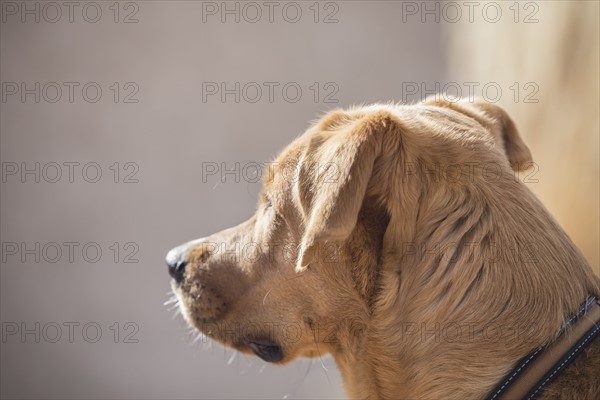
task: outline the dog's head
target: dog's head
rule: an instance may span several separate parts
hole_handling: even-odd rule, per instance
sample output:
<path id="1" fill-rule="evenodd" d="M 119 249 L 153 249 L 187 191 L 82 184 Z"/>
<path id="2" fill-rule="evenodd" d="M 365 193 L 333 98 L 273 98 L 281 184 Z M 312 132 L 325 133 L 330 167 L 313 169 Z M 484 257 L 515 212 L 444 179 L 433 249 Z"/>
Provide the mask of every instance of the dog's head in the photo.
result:
<path id="1" fill-rule="evenodd" d="M 339 357 L 347 347 L 359 347 L 379 302 L 391 297 L 380 283 L 387 263 L 401 235 L 414 232 L 420 204 L 427 203 L 423 188 L 452 187 L 455 192 L 493 183 L 483 181 L 483 166 L 493 163 L 500 172 L 509 174 L 530 162 L 530 155 L 506 113 L 497 106 L 481 103 L 453 103 L 428 100 L 415 106 L 373 106 L 329 113 L 290 145 L 265 172 L 264 188 L 255 215 L 242 224 L 207 237 L 189 242 L 171 250 L 167 257 L 172 286 L 186 320 L 204 334 L 238 350 L 255 354 L 269 362 L 286 362 L 298 356 L 310 356 L 330 352 Z M 437 176 L 438 166 L 467 166 L 469 174 L 456 181 Z M 391 265 L 394 270 L 401 270 L 402 265 Z"/>

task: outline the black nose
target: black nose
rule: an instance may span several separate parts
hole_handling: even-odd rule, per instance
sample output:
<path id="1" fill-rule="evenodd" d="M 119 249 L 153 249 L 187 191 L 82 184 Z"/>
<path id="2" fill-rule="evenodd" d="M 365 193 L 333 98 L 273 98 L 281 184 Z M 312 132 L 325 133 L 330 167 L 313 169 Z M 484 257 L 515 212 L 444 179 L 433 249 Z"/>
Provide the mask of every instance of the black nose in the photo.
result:
<path id="1" fill-rule="evenodd" d="M 171 276 L 175 281 L 179 283 L 183 280 L 185 269 L 187 263 L 184 257 L 184 251 L 180 247 L 176 247 L 168 252 L 166 258 L 166 262 L 168 266 L 168 271 Z"/>

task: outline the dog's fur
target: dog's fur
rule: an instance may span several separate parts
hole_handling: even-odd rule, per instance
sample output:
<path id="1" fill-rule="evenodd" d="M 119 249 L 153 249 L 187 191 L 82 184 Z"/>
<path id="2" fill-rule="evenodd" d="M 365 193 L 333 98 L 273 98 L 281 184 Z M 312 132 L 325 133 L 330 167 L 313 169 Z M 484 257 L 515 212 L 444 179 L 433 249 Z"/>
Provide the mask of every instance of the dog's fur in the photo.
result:
<path id="1" fill-rule="evenodd" d="M 251 352 L 248 342 L 265 338 L 281 347 L 284 363 L 298 357 L 331 353 L 340 369 L 350 398 L 467 399 L 483 398 L 529 351 L 552 342 L 568 316 L 575 312 L 589 293 L 600 297 L 600 281 L 573 243 L 532 193 L 515 176 L 515 172 L 528 166 L 532 158 L 509 116 L 500 107 L 479 101 L 454 103 L 428 100 L 413 106 L 380 105 L 330 112 L 289 146 L 268 171 L 257 212 L 251 219 L 236 227 L 184 245 L 178 249 L 187 262 L 184 279 L 172 285 L 187 321 L 205 334 L 242 352 Z M 596 343 L 542 394 L 547 398 L 590 399 L 599 397 L 600 344 Z"/>

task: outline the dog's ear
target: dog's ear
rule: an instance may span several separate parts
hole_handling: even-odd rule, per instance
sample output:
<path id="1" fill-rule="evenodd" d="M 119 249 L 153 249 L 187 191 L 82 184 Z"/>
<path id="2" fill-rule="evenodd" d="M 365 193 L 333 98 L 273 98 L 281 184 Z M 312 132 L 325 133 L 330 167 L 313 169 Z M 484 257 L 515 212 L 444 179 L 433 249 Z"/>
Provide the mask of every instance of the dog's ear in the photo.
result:
<path id="1" fill-rule="evenodd" d="M 385 133 L 398 127 L 396 118 L 388 112 L 375 111 L 363 116 L 350 117 L 340 112 L 325 117 L 316 128 L 320 130 L 306 147 L 299 163 L 297 186 L 297 194 L 301 209 L 304 215 L 305 227 L 298 254 L 295 271 L 301 272 L 317 257 L 319 245 L 327 241 L 345 240 L 354 228 L 373 172 L 375 161 L 381 153 Z"/>
<path id="2" fill-rule="evenodd" d="M 462 100 L 457 102 L 437 99 L 426 99 L 424 104 L 440 106 L 453 109 L 469 116 L 474 119 L 487 128 L 493 136 L 497 144 L 503 148 L 511 166 L 514 171 L 520 171 L 525 170 L 531 167 L 533 162 L 532 156 L 529 149 L 522 139 L 513 120 L 503 108 L 495 104 L 487 102 L 481 99 L 475 99 L 471 101 Z"/>

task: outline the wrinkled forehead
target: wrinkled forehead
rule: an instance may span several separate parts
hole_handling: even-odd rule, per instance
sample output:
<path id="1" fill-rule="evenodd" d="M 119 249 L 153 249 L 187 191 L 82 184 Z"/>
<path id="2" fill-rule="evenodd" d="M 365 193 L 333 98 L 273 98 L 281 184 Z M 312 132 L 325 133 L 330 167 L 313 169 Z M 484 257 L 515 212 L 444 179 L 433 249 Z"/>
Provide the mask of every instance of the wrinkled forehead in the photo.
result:
<path id="1" fill-rule="evenodd" d="M 292 184 L 296 182 L 298 178 L 298 170 L 301 163 L 310 163 L 315 153 L 321 149 L 331 137 L 335 136 L 338 132 L 347 127 L 354 121 L 362 117 L 375 110 L 371 110 L 372 107 L 360 107 L 355 109 L 344 110 L 338 109 L 328 113 L 312 124 L 305 132 L 300 135 L 282 151 L 272 162 L 267 165 L 263 174 L 263 192 L 269 194 L 280 191 L 290 190 L 293 188 Z M 311 165 L 316 169 L 319 165 Z"/>
<path id="2" fill-rule="evenodd" d="M 310 144 L 315 142 L 324 140 L 324 133 L 317 122 L 282 150 L 276 158 L 266 166 L 263 176 L 263 191 L 270 193 L 277 190 L 282 190 L 289 189 L 291 184 L 297 179 L 299 165 L 309 149 Z"/>
<path id="3" fill-rule="evenodd" d="M 487 141 L 491 138 L 488 131 L 474 118 L 454 109 L 433 105 L 419 104 L 407 106 L 403 105 L 386 105 L 376 104 L 364 107 L 358 107 L 346 110 L 334 110 L 321 118 L 283 150 L 273 162 L 269 163 L 263 176 L 263 190 L 268 193 L 291 190 L 293 184 L 298 178 L 298 169 L 300 164 L 310 162 L 315 152 L 322 150 L 328 140 L 343 130 L 351 128 L 353 122 L 370 114 L 385 110 L 396 116 L 401 123 L 404 133 L 411 137 L 425 139 L 434 143 L 443 143 L 448 139 L 465 143 L 472 141 Z M 313 164 L 313 168 L 319 168 Z"/>
<path id="4" fill-rule="evenodd" d="M 289 145 L 271 162 L 267 163 L 263 176 L 263 195 L 267 194 L 273 196 L 282 191 L 291 189 L 290 183 L 296 179 L 298 166 L 303 153 L 305 152 L 307 139 L 306 133 L 295 140 Z"/>

